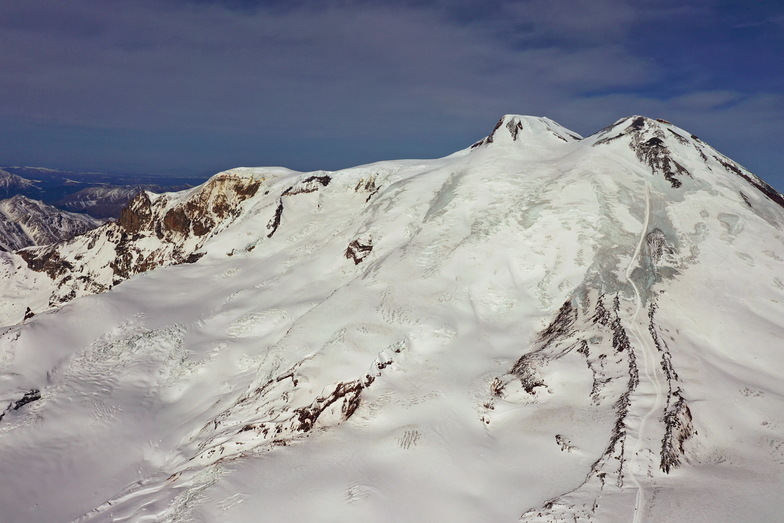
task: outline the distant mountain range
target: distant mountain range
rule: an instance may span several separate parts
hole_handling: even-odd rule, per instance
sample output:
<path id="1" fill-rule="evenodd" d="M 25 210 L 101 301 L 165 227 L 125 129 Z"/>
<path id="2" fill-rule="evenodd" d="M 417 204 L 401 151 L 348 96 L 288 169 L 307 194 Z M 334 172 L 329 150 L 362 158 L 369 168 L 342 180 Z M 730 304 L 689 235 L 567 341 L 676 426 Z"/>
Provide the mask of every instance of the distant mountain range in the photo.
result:
<path id="1" fill-rule="evenodd" d="M 16 194 L 20 194 L 24 192 L 40 192 L 40 191 L 35 182 L 12 173 L 3 169 L 0 169 L 0 195 L 11 196 Z"/>
<path id="2" fill-rule="evenodd" d="M 0 250 L 17 250 L 25 247 L 45 245 L 65 240 L 94 228 L 108 219 L 118 219 L 123 208 L 136 195 L 145 191 L 157 193 L 184 190 L 204 182 L 204 178 L 192 177 L 188 178 L 159 176 L 64 171 L 37 167 L 0 167 Z"/>
<path id="3" fill-rule="evenodd" d="M 183 177 L 114 173 L 90 172 L 79 172 L 27 166 L 0 167 L 0 198 L 9 198 L 16 195 L 22 195 L 67 211 L 85 213 L 97 218 L 117 218 L 123 206 L 140 191 L 166 192 L 183 190 L 205 182 L 206 177 Z"/>
<path id="4" fill-rule="evenodd" d="M 60 199 L 55 204 L 60 208 L 75 212 L 86 213 L 97 218 L 117 218 L 127 203 L 139 193 L 144 191 L 163 192 L 159 186 L 141 185 L 118 186 L 114 185 L 102 185 L 98 186 L 87 187 Z"/>
<path id="5" fill-rule="evenodd" d="M 0 201 L 0 250 L 11 251 L 33 246 L 46 245 L 66 240 L 90 230 L 100 225 L 104 221 L 85 214 L 67 212 L 21 195 L 17 195 Z"/>

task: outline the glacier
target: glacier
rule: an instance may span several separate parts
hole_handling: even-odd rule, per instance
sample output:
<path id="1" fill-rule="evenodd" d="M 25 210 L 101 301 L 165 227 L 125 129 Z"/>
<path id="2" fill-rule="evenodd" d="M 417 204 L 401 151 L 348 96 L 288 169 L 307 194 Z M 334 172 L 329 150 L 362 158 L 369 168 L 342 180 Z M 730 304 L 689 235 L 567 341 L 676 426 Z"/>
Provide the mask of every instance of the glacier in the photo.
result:
<path id="1" fill-rule="evenodd" d="M 769 185 L 695 136 L 668 122 L 632 115 L 584 138 L 547 118 L 509 114 L 476 144 L 441 159 L 385 161 L 338 171 L 295 172 L 281 167 L 231 169 L 192 189 L 176 193 L 140 193 L 118 219 L 64 242 L 0 254 L 0 512 L 4 521 L 630 521 L 776 521 L 784 506 L 780 494 L 784 481 L 784 359 L 780 348 L 784 333 L 784 198 Z"/>

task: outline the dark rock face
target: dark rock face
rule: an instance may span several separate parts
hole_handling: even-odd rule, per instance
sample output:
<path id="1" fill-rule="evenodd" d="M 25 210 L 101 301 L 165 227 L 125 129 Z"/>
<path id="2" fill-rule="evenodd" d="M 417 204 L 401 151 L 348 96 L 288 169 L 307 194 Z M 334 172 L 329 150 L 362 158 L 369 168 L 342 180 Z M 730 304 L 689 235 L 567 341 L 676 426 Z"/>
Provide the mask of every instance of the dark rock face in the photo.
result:
<path id="1" fill-rule="evenodd" d="M 681 459 L 685 453 L 684 442 L 694 434 L 694 430 L 692 426 L 692 417 L 691 412 L 684 398 L 680 397 L 680 393 L 676 392 L 674 396 L 678 399 L 673 404 L 668 406 L 664 416 L 665 430 L 665 434 L 662 439 L 661 460 L 660 468 L 664 472 L 668 474 L 681 463 Z"/>
<path id="2" fill-rule="evenodd" d="M 490 134 L 484 139 L 472 145 L 472 148 L 477 147 L 481 145 L 493 143 L 495 134 L 498 129 L 500 129 L 503 124 L 504 120 L 505 119 L 501 118 L 494 127 Z"/>
<path id="3" fill-rule="evenodd" d="M 306 432 L 312 429 L 316 421 L 324 410 L 336 402 L 340 401 L 342 415 L 344 420 L 350 418 L 358 407 L 360 402 L 360 396 L 364 386 L 359 379 L 346 383 L 342 382 L 337 384 L 334 390 L 326 396 L 317 397 L 309 406 L 296 409 L 294 412 L 300 425 L 295 429 L 300 432 Z"/>
<path id="4" fill-rule="evenodd" d="M 531 137 L 536 141 L 543 137 L 548 140 L 554 139 L 566 143 L 583 140 L 581 137 L 559 126 L 547 118 L 540 118 L 516 115 L 504 115 L 497 123 L 489 135 L 473 144 L 472 149 L 506 140 L 507 134 L 512 142 L 526 143 Z"/>
<path id="5" fill-rule="evenodd" d="M 605 385 L 628 374 L 630 381 L 626 391 L 634 390 L 639 380 L 635 357 L 628 334 L 621 321 L 620 301 L 617 295 L 613 298 L 613 308 L 609 311 L 605 304 L 605 295 L 600 295 L 595 301 L 592 309 L 579 308 L 569 299 L 562 305 L 553 321 L 538 335 L 535 349 L 523 355 L 511 368 L 510 375 L 518 379 L 524 390 L 530 394 L 534 393 L 537 387 L 547 387 L 543 372 L 550 361 L 561 358 L 575 350 L 586 359 L 586 363 L 593 376 L 592 399 L 596 404 L 602 401 L 601 393 Z M 603 345 L 599 348 L 592 346 L 588 338 L 595 337 L 600 332 L 602 338 L 611 340 L 610 344 Z M 628 365 L 619 365 L 623 359 L 628 359 Z M 624 353 L 620 360 L 618 358 L 619 353 Z M 497 386 L 494 388 L 503 390 L 504 387 Z M 612 358 L 614 365 L 609 365 Z"/>
<path id="6" fill-rule="evenodd" d="M 42 249 L 28 249 L 17 252 L 27 263 L 31 270 L 46 273 L 50 278 L 55 279 L 66 274 L 74 268 L 72 263 L 67 260 L 61 258 L 56 249 L 52 248 L 46 248 Z"/>
<path id="7" fill-rule="evenodd" d="M 523 124 L 519 121 L 509 120 L 506 126 L 509 132 L 512 137 L 513 141 L 517 140 L 519 132 L 523 130 Z"/>
<path id="8" fill-rule="evenodd" d="M 303 360 L 274 378 L 254 387 L 202 428 L 202 432 L 209 431 L 213 437 L 199 445 L 199 459 L 211 461 L 232 459 L 243 453 L 261 445 L 271 447 L 285 445 L 304 437 L 321 428 L 337 425 L 352 417 L 361 404 L 363 392 L 382 376 L 382 370 L 393 364 L 391 358 L 379 356 L 372 366 L 376 369 L 356 379 L 335 382 L 318 391 L 308 388 L 309 379 L 299 374 Z"/>
<path id="9" fill-rule="evenodd" d="M 682 184 L 682 178 L 693 176 L 686 168 L 674 159 L 666 141 L 667 135 L 662 124 L 669 124 L 663 120 L 654 120 L 641 116 L 620 120 L 614 124 L 603 129 L 597 134 L 602 137 L 595 142 L 594 146 L 607 144 L 623 137 L 630 137 L 629 146 L 634 152 L 638 160 L 650 167 L 653 174 L 663 175 L 673 188 L 680 188 Z M 681 143 L 686 139 L 670 129 L 666 129 Z M 625 122 L 629 122 L 627 126 L 618 133 L 617 128 Z"/>
<path id="10" fill-rule="evenodd" d="M 550 346 L 560 338 L 568 338 L 574 334 L 574 325 L 577 318 L 577 312 L 572 304 L 568 299 L 559 310 L 555 319 L 539 334 L 537 342 L 542 346 L 536 350 L 522 356 L 513 366 L 510 373 L 517 377 L 525 391 L 533 395 L 537 387 L 546 387 L 545 383 L 538 371 L 541 366 L 546 363 L 547 358 L 544 354 Z M 495 386 L 496 396 L 500 396 L 499 392 L 504 388 L 500 386 Z"/>
<path id="11" fill-rule="evenodd" d="M 510 119 L 507 121 L 502 117 L 496 124 L 490 134 L 485 138 L 473 144 L 470 148 L 475 148 L 480 146 L 494 143 L 496 132 L 503 126 L 506 121 L 506 128 L 512 137 L 513 141 L 517 141 L 518 139 L 519 132 L 523 130 L 523 125 L 518 119 Z"/>
<path id="12" fill-rule="evenodd" d="M 376 185 L 376 177 L 372 176 L 367 179 L 361 179 L 357 184 L 355 188 L 355 192 L 362 192 L 369 193 L 365 201 L 366 203 L 370 201 L 370 199 L 378 193 L 381 187 Z"/>
<path id="13" fill-rule="evenodd" d="M 663 472 L 668 473 L 679 465 L 685 453 L 684 442 L 696 433 L 692 425 L 692 415 L 687 402 L 684 398 L 678 375 L 673 366 L 671 353 L 665 339 L 659 335 L 659 328 L 656 324 L 655 319 L 657 308 L 656 303 L 651 303 L 648 311 L 649 325 L 648 330 L 661 357 L 660 365 L 666 379 L 667 387 L 666 403 L 662 419 L 665 426 L 665 432 L 662 442 L 660 468 Z"/>
<path id="14" fill-rule="evenodd" d="M 280 225 L 282 217 L 283 211 L 283 202 L 282 198 L 280 198 L 273 217 L 268 223 L 267 226 L 268 232 L 266 237 L 271 238 L 277 230 Z"/>
<path id="15" fill-rule="evenodd" d="M 597 133 L 600 138 L 594 142 L 594 147 L 610 143 L 624 137 L 628 137 L 630 147 L 641 162 L 649 166 L 653 174 L 661 174 L 675 188 L 681 188 L 684 177 L 693 177 L 691 172 L 674 158 L 671 149 L 667 144 L 667 140 L 675 140 L 679 145 L 692 147 L 711 170 L 708 154 L 728 172 L 741 178 L 779 206 L 784 207 L 784 196 L 766 183 L 728 159 L 712 153 L 710 148 L 694 135 L 685 136 L 669 127 L 669 122 L 661 119 L 652 120 L 641 116 L 623 119 Z M 741 196 L 747 205 L 752 206 L 747 196 L 741 192 Z M 618 132 L 618 128 L 625 123 L 629 124 Z"/>
<path id="16" fill-rule="evenodd" d="M 122 210 L 117 223 L 121 228 L 130 233 L 137 233 L 143 230 L 149 229 L 153 220 L 153 214 L 152 205 L 149 197 L 146 192 L 140 192 L 137 196 L 132 199 L 126 207 Z"/>
<path id="17" fill-rule="evenodd" d="M 568 337 L 574 333 L 574 324 L 577 319 L 577 311 L 569 299 L 560 308 L 555 319 L 551 322 L 539 336 L 538 341 L 546 347 L 560 337 Z"/>
<path id="18" fill-rule="evenodd" d="M 301 194 L 313 193 L 317 191 L 322 187 L 327 187 L 332 179 L 328 175 L 319 176 L 315 175 L 309 177 L 298 183 L 289 187 L 283 192 L 278 200 L 278 204 L 273 217 L 267 224 L 267 237 L 271 238 L 280 226 L 284 210 L 284 197 L 289 197 Z"/>
<path id="19" fill-rule="evenodd" d="M 655 320 L 656 304 L 650 303 L 648 309 L 648 339 L 643 341 L 641 331 L 634 335 L 632 326 L 637 322 L 637 313 L 622 305 L 620 294 L 607 295 L 588 290 L 578 299 L 572 297 L 565 301 L 552 320 L 536 337 L 533 347 L 514 364 L 507 375 L 495 378 L 490 387 L 490 400 L 483 405 L 489 411 L 498 397 L 511 401 L 514 387 L 535 398 L 550 393 L 548 369 L 551 363 L 575 353 L 583 358 L 593 381 L 589 397 L 594 406 L 611 405 L 615 418 L 604 451 L 593 464 L 583 483 L 572 491 L 545 502 L 542 507 L 530 509 L 521 518 L 537 520 L 567 507 L 570 514 L 577 512 L 589 520 L 594 517 L 597 505 L 583 499 L 588 492 L 600 493 L 609 488 L 623 489 L 628 482 L 629 467 L 627 461 L 638 459 L 629 443 L 629 436 L 640 436 L 630 432 L 630 416 L 636 416 L 645 409 L 652 409 L 652 420 L 658 420 L 659 428 L 654 430 L 663 432 L 658 467 L 668 474 L 683 461 L 687 451 L 686 442 L 695 433 L 687 398 L 673 365 L 672 356 Z M 646 373 L 644 379 L 658 381 L 663 393 L 664 408 L 639 404 L 646 399 L 637 393 L 643 376 L 638 364 L 640 351 L 650 352 L 654 347 L 659 359 L 660 373 L 651 376 Z M 663 255 L 669 248 L 661 231 L 655 230 L 646 236 L 652 257 Z M 568 450 L 569 444 L 555 434 L 556 440 L 562 450 Z M 640 347 L 646 343 L 650 348 Z"/>
<path id="20" fill-rule="evenodd" d="M 357 239 L 350 243 L 345 252 L 345 257 L 354 261 L 355 265 L 357 265 L 363 261 L 372 251 L 373 247 L 371 242 L 364 244 Z"/>
<path id="21" fill-rule="evenodd" d="M 669 150 L 661 139 L 656 137 L 642 142 L 638 142 L 635 149 L 638 159 L 649 165 L 654 173 L 661 172 L 674 188 L 679 188 L 683 184 L 677 177 L 683 175 L 690 176 L 690 173 L 678 162 L 671 158 Z"/>
<path id="22" fill-rule="evenodd" d="M 255 195 L 261 184 L 261 180 L 246 180 L 236 176 L 226 175 L 217 175 L 183 203 L 166 209 L 169 200 L 162 196 L 153 203 L 146 192 L 139 193 L 122 212 L 117 224 L 127 233 L 155 233 L 158 238 L 170 240 L 178 236 L 204 236 L 212 230 L 218 222 L 238 212 L 237 204 Z"/>
<path id="23" fill-rule="evenodd" d="M 630 146 L 640 161 L 648 165 L 654 174 L 662 174 L 674 189 L 681 187 L 682 183 L 679 177 L 691 175 L 686 168 L 672 158 L 671 153 L 664 140 L 665 136 L 659 124 L 643 117 L 636 117 L 623 132 L 631 137 Z"/>
<path id="24" fill-rule="evenodd" d="M 191 221 L 185 211 L 182 207 L 172 208 L 164 217 L 163 224 L 165 230 L 168 230 L 185 235 L 189 233 L 191 228 Z M 193 232 L 198 236 L 202 236 L 206 231 L 200 227 L 198 230 Z M 156 234 L 163 235 L 160 229 L 156 229 Z"/>
<path id="25" fill-rule="evenodd" d="M 40 389 L 32 389 L 25 393 L 21 399 L 16 401 L 13 405 L 13 410 L 17 410 L 25 405 L 38 400 L 41 399 Z"/>
<path id="26" fill-rule="evenodd" d="M 736 175 L 747 181 L 750 184 L 779 206 L 784 207 L 784 197 L 769 185 L 757 177 L 745 172 L 736 164 L 730 161 L 722 159 L 718 157 L 714 157 L 727 171 Z M 741 193 L 741 194 L 745 202 L 750 205 L 746 196 Z"/>
<path id="27" fill-rule="evenodd" d="M 41 399 L 41 394 L 39 389 L 31 389 L 25 393 L 20 399 L 10 403 L 6 409 L 0 414 L 0 421 L 4 418 L 5 414 L 12 410 L 14 411 L 18 410 L 28 404 L 37 401 Z"/>
<path id="28" fill-rule="evenodd" d="M 332 179 L 328 175 L 318 176 L 314 176 L 309 177 L 297 184 L 288 188 L 283 192 L 282 196 L 290 196 L 298 194 L 315 192 L 321 187 L 327 187 Z"/>

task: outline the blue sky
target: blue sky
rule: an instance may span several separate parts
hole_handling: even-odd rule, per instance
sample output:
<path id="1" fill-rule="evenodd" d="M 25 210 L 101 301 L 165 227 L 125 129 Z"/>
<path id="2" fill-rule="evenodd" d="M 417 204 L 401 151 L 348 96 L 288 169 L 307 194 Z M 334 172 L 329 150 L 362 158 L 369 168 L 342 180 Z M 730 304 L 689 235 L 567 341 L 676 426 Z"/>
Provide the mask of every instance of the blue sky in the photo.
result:
<path id="1" fill-rule="evenodd" d="M 38 165 L 69 169 L 205 175 L 236 166 L 282 165 L 301 170 L 334 169 L 384 159 L 441 156 L 465 147 L 488 133 L 502 113 L 546 115 L 586 136 L 623 116 L 635 114 L 664 118 L 697 135 L 784 191 L 784 19 L 784 2 L 770 1 L 471 0 L 392 1 L 378 0 L 265 1 L 235 0 L 27 0 L 0 5 L 0 165 Z"/>

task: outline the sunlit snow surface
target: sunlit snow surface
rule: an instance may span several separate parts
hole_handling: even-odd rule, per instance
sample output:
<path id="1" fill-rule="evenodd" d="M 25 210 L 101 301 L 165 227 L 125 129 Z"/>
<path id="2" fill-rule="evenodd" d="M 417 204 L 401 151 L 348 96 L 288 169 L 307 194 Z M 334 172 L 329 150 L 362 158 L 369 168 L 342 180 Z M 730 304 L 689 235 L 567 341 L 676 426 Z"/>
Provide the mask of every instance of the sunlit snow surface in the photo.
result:
<path id="1" fill-rule="evenodd" d="M 439 160 L 384 162 L 336 172 L 296 173 L 278 169 L 241 169 L 235 173 L 264 181 L 256 196 L 242 203 L 239 216 L 204 242 L 205 256 L 195 263 L 155 269 L 99 295 L 83 297 L 15 325 L 28 302 L 42 308 L 51 289 L 45 274 L 28 271 L 17 256 L 0 259 L 3 323 L 0 338 L 0 409 L 8 405 L 0 422 L 0 520 L 5 522 L 118 521 L 493 521 L 777 521 L 784 507 L 784 353 L 784 210 L 758 188 L 756 178 L 686 132 L 666 123 L 629 118 L 584 140 L 547 119 L 506 116 L 491 136 L 473 147 Z M 669 473 L 662 467 L 664 441 L 675 442 Z M 12 408 L 31 390 L 40 390 L 40 399 Z M 306 181 L 328 175 L 329 184 Z"/>

